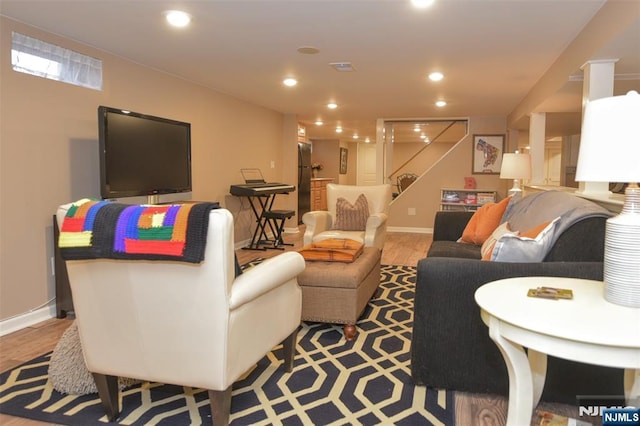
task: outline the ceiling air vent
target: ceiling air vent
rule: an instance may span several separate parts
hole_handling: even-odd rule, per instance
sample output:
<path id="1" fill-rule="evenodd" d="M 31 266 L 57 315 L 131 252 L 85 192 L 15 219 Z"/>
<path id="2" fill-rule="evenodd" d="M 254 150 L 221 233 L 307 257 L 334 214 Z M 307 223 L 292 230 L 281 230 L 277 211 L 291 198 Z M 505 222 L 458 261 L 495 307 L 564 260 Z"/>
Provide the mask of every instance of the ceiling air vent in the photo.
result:
<path id="1" fill-rule="evenodd" d="M 355 67 L 349 62 L 335 62 L 328 64 L 332 67 L 337 71 L 342 72 L 350 72 L 355 71 Z"/>

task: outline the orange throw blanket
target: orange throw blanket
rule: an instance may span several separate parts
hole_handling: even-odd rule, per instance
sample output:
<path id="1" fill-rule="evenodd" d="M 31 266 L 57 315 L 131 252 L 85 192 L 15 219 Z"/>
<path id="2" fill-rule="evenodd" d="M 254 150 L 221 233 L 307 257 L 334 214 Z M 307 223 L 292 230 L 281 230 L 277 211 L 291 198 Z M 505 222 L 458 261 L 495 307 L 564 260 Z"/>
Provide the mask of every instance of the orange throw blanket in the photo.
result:
<path id="1" fill-rule="evenodd" d="M 303 247 L 299 252 L 308 261 L 332 261 L 349 263 L 353 262 L 359 257 L 363 250 L 363 244 L 354 240 L 348 239 L 326 239 L 316 243 L 312 243 Z"/>

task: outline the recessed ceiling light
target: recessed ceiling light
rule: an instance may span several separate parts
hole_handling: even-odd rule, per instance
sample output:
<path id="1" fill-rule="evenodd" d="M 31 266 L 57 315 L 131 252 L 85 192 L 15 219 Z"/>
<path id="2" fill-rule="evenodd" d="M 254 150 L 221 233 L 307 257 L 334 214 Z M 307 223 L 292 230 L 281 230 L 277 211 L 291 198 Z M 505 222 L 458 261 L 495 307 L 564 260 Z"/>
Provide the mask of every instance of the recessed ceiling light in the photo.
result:
<path id="1" fill-rule="evenodd" d="M 370 138 L 368 137 L 366 137 L 364 141 L 366 143 L 370 143 Z"/>
<path id="2" fill-rule="evenodd" d="M 416 125 L 413 130 L 415 132 L 420 132 L 421 130 L 420 126 L 418 125 Z"/>
<path id="3" fill-rule="evenodd" d="M 309 46 L 304 46 L 297 49 L 297 52 L 301 54 L 315 54 L 319 53 L 319 49 Z"/>
<path id="4" fill-rule="evenodd" d="M 338 127 L 340 126 L 336 127 L 336 133 L 342 133 L 343 130 L 342 127 Z"/>
<path id="5" fill-rule="evenodd" d="M 322 120 L 316 120 L 315 123 L 315 125 L 320 126 L 324 124 Z"/>
<path id="6" fill-rule="evenodd" d="M 432 81 L 437 82 L 435 81 L 440 81 L 442 80 L 444 76 L 442 73 L 438 72 L 433 72 L 429 74 L 428 78 Z"/>
<path id="7" fill-rule="evenodd" d="M 283 84 L 286 86 L 291 87 L 295 86 L 298 83 L 296 79 L 292 78 L 287 78 L 283 80 Z"/>
<path id="8" fill-rule="evenodd" d="M 335 109 L 339 106 L 336 103 L 332 102 L 331 102 L 327 104 L 327 107 L 330 109 Z"/>
<path id="9" fill-rule="evenodd" d="M 440 100 L 435 103 L 436 106 L 441 108 L 442 107 L 446 106 L 447 104 L 447 102 L 443 100 Z"/>
<path id="10" fill-rule="evenodd" d="M 421 134 L 420 137 L 421 139 L 425 139 L 426 137 L 426 135 L 425 134 Z"/>
<path id="11" fill-rule="evenodd" d="M 165 12 L 165 16 L 168 23 L 173 26 L 181 28 L 187 26 L 191 21 L 191 15 L 183 11 L 174 10 L 170 10 Z"/>
<path id="12" fill-rule="evenodd" d="M 352 138 L 354 139 L 358 139 L 359 137 L 359 135 L 357 134 L 353 134 Z"/>
<path id="13" fill-rule="evenodd" d="M 435 3 L 435 0 L 411 0 L 412 5 L 417 8 L 421 8 L 421 9 L 429 7 L 434 3 Z"/>

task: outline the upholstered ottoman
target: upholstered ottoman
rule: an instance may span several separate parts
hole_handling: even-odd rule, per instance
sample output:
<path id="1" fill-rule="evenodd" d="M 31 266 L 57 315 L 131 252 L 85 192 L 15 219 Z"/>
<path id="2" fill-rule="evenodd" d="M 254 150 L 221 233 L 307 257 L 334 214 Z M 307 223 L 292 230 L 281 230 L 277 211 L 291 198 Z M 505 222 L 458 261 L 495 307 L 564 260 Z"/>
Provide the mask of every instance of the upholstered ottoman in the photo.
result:
<path id="1" fill-rule="evenodd" d="M 307 261 L 305 270 L 298 277 L 298 282 L 302 290 L 302 320 L 309 321 L 344 324 L 344 333 L 346 340 L 350 341 L 354 339 L 356 334 L 356 322 L 379 285 L 380 279 L 380 266 L 381 250 L 375 247 L 366 247 L 361 255 L 352 263 L 315 261 Z"/>

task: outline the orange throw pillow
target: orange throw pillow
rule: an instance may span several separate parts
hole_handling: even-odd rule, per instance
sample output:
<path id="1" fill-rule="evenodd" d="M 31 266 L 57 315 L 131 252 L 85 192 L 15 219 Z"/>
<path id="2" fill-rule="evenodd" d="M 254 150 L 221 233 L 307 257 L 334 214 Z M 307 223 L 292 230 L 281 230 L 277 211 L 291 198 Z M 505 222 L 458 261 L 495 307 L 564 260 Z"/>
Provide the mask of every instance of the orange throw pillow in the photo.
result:
<path id="1" fill-rule="evenodd" d="M 464 230 L 461 238 L 461 242 L 478 245 L 482 245 L 499 225 L 503 215 L 510 200 L 509 196 L 497 203 L 488 203 L 480 207 L 471 218 Z"/>
<path id="2" fill-rule="evenodd" d="M 523 232 L 522 231 L 519 235 L 522 237 L 527 237 L 533 239 L 535 239 L 551 222 L 552 221 L 549 221 L 542 223 L 531 229 L 527 231 Z"/>

